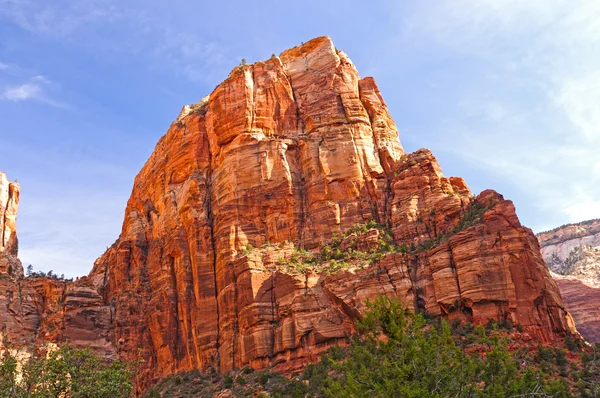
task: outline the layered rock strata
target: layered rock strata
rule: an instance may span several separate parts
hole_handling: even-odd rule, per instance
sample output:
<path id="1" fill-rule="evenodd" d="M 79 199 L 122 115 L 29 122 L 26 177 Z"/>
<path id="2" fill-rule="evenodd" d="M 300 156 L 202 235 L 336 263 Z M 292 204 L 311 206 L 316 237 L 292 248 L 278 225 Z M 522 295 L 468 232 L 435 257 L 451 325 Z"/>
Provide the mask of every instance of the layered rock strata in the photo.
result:
<path id="1" fill-rule="evenodd" d="M 76 285 L 89 287 L 91 308 L 110 308 L 109 339 L 122 359 L 144 359 L 139 381 L 142 388 L 158 377 L 193 368 L 223 372 L 246 364 L 257 368 L 272 365 L 281 370 L 299 369 L 332 344 L 342 343 L 354 330 L 354 320 L 364 312 L 367 300 L 383 294 L 400 297 L 411 310 L 481 323 L 491 319 L 508 319 L 522 325 L 525 333 L 547 343 L 569 332 L 571 326 L 557 287 L 540 256 L 540 248 L 532 232 L 519 223 L 512 203 L 491 190 L 474 197 L 462 178 L 446 178 L 428 149 L 405 155 L 398 137 L 398 131 L 373 78 L 361 79 L 346 54 L 336 49 L 329 38 L 321 37 L 262 62 L 236 67 L 225 81 L 199 103 L 183 109 L 136 178 L 119 239 L 96 262 L 88 278 Z M 66 336 L 75 326 L 84 331 L 86 325 L 80 322 L 64 328 Z"/>
<path id="2" fill-rule="evenodd" d="M 551 231 L 541 233 L 537 235 L 540 242 L 542 254 L 553 274 L 568 310 L 572 314 L 578 330 L 587 340 L 593 343 L 600 342 L 600 220 L 596 219 L 568 225 L 557 228 Z"/>
<path id="3" fill-rule="evenodd" d="M 373 78 L 360 79 L 351 61 L 326 38 L 317 38 L 267 61 L 238 67 L 203 101 L 182 111 L 136 179 L 120 238 L 95 264 L 92 277 L 104 290 L 104 301 L 115 303 L 115 343 L 124 357 L 133 358 L 143 346 L 149 379 L 192 368 L 226 370 L 248 364 L 257 367 L 273 364 L 289 370 L 315 359 L 320 352 L 353 333 L 353 321 L 365 309 L 365 300 L 383 294 L 400 296 L 414 310 L 484 323 L 489 318 L 507 318 L 523 325 L 525 331 L 546 342 L 568 331 L 567 317 L 558 290 L 539 254 L 539 246 L 531 231 L 520 225 L 511 202 L 490 190 L 474 199 L 462 178 L 444 178 L 437 162 L 427 149 L 405 155 L 398 139 L 398 132 Z M 372 222 L 388 226 L 398 247 L 407 247 L 406 253 L 387 254 L 370 266 L 344 269 L 333 274 L 308 270 L 299 274 L 285 272 L 282 267 L 300 249 L 319 253 L 322 246 L 357 224 Z M 486 209 L 482 222 L 452 233 L 476 201 Z"/>

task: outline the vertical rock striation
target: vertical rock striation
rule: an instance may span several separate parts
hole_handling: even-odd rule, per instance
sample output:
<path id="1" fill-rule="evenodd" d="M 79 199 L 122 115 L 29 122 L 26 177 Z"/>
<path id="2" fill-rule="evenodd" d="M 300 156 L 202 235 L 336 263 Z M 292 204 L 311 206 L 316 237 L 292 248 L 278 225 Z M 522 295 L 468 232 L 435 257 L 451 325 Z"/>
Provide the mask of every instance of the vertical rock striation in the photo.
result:
<path id="1" fill-rule="evenodd" d="M 147 381 L 189 368 L 227 370 L 249 364 L 256 367 L 275 365 L 282 369 L 298 368 L 353 332 L 353 320 L 364 311 L 366 300 L 381 294 L 400 296 L 413 310 L 484 323 L 489 318 L 506 318 L 522 324 L 526 332 L 546 342 L 570 330 L 561 297 L 539 254 L 539 245 L 530 230 L 520 225 L 511 202 L 488 190 L 475 199 L 462 179 L 444 177 L 437 162 L 427 149 L 405 155 L 394 123 L 373 78 L 360 79 L 350 59 L 323 36 L 257 64 L 238 66 L 209 96 L 196 105 L 184 108 L 136 179 L 119 240 L 96 262 L 90 278 L 104 291 L 104 300 L 115 305 L 114 341 L 121 355 L 132 360 L 143 347 Z M 390 227 L 396 247 L 412 248 L 403 253 L 388 253 L 369 266 L 356 266 L 336 272 L 286 272 L 285 265 L 300 249 L 319 253 L 322 247 L 353 227 L 370 221 Z M 464 220 L 473 206 L 485 209 L 481 222 L 466 226 Z"/>
<path id="2" fill-rule="evenodd" d="M 0 172 L 0 273 L 11 274 L 18 276 L 23 275 L 22 267 L 17 258 L 18 248 L 18 242 L 16 230 L 16 219 L 19 200 L 20 190 L 19 184 L 9 181 L 5 173 Z"/>
<path id="3" fill-rule="evenodd" d="M 122 359 L 138 359 L 140 352 L 145 362 L 139 380 L 141 388 L 160 377 L 191 368 L 225 371 L 248 364 L 257 368 L 273 365 L 282 370 L 299 369 L 330 346 L 341 342 L 354 331 L 354 320 L 364 312 L 367 300 L 382 294 L 400 297 L 411 309 L 439 316 L 485 323 L 489 318 L 508 319 L 521 324 L 525 332 L 546 343 L 570 331 L 569 319 L 556 286 L 544 264 L 534 234 L 519 223 L 512 203 L 491 190 L 474 197 L 462 178 L 446 178 L 428 149 L 405 155 L 395 125 L 373 78 L 361 79 L 347 55 L 336 49 L 328 37 L 319 37 L 263 62 L 237 67 L 207 98 L 183 109 L 136 178 L 119 239 L 97 260 L 90 275 L 65 288 L 88 311 L 96 311 L 93 333 L 111 343 L 98 348 L 115 350 Z M 41 324 L 53 340 L 74 338 L 90 326 L 81 318 L 55 315 Z M 52 320 L 65 323 L 60 335 L 52 335 L 48 328 Z M 77 311 L 78 306 L 65 304 L 61 311 Z"/>

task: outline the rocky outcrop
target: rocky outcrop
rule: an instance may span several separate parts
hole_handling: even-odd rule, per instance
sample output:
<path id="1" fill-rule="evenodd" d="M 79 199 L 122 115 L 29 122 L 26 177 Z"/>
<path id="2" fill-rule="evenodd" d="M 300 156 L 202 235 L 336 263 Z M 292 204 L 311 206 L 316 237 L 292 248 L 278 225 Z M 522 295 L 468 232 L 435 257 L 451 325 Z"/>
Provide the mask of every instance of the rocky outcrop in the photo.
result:
<path id="1" fill-rule="evenodd" d="M 116 351 L 112 342 L 112 307 L 104 304 L 102 297 L 87 277 L 71 282 L 44 277 L 33 277 L 23 278 L 23 268 L 17 257 L 18 251 L 16 228 L 16 220 L 19 196 L 19 184 L 10 183 L 4 173 L 0 173 L 0 225 L 2 233 L 2 245 L 0 249 L 0 354 L 7 349 L 20 358 L 26 358 L 33 353 L 35 348 L 41 348 L 48 342 L 67 342 L 75 347 L 81 348 L 90 347 L 99 355 L 110 358 L 116 358 Z"/>
<path id="2" fill-rule="evenodd" d="M 16 230 L 16 219 L 20 190 L 19 184 L 9 181 L 5 173 L 0 172 L 0 274 L 6 274 L 18 277 L 23 275 L 22 267 L 17 257 L 18 249 L 18 242 Z"/>
<path id="3" fill-rule="evenodd" d="M 145 362 L 138 380 L 142 388 L 157 378 L 188 369 L 214 369 L 222 372 L 249 364 L 257 368 L 269 365 L 288 372 L 318 358 L 318 354 L 333 344 L 342 343 L 354 330 L 354 320 L 364 312 L 367 300 L 383 294 L 400 297 L 412 310 L 480 323 L 492 318 L 509 320 L 521 324 L 525 333 L 547 343 L 569 332 L 571 327 L 556 285 L 545 266 L 536 237 L 518 222 L 512 203 L 493 191 L 485 191 L 475 198 L 461 178 L 446 178 L 428 149 L 405 155 L 398 137 L 398 131 L 372 78 L 361 79 L 347 55 L 335 48 L 329 38 L 321 37 L 258 64 L 238 66 L 206 99 L 183 109 L 135 180 L 119 239 L 97 260 L 89 277 L 75 283 L 77 294 L 71 295 L 95 311 L 94 334 L 111 341 L 121 359 L 139 359 L 140 352 Z M 46 316 L 42 328 L 54 340 L 66 339 L 89 327 L 74 311 L 68 324 L 66 315 Z M 65 330 L 53 336 L 47 326 L 63 323 Z"/>
<path id="4" fill-rule="evenodd" d="M 600 218 L 575 224 L 570 224 L 547 232 L 543 232 L 537 235 L 540 242 L 542 254 L 550 269 L 557 274 L 576 278 L 583 281 L 589 286 L 600 288 Z"/>
<path id="5" fill-rule="evenodd" d="M 540 242 L 542 254 L 555 278 L 567 307 L 574 319 L 578 330 L 591 343 L 600 342 L 600 289 L 600 220 L 596 219 L 560 227 L 537 235 Z"/>
<path id="6" fill-rule="evenodd" d="M 145 381 L 190 368 L 226 370 L 248 364 L 259 368 L 268 364 L 290 370 L 313 360 L 328 346 L 342 341 L 353 331 L 353 320 L 361 314 L 368 299 L 383 294 L 399 296 L 414 310 L 484 323 L 489 318 L 508 318 L 523 325 L 526 332 L 545 342 L 570 329 L 559 292 L 542 261 L 535 236 L 518 222 L 512 203 L 489 190 L 474 199 L 462 178 L 444 178 L 436 160 L 427 149 L 404 155 L 396 129 L 373 78 L 360 79 L 351 61 L 326 38 L 317 38 L 267 61 L 235 68 L 226 80 L 197 105 L 186 107 L 161 141 L 135 181 L 121 234 L 113 246 L 97 261 L 90 277 L 115 308 L 114 341 L 123 358 L 132 359 L 144 348 Z M 368 261 L 354 252 L 344 263 L 320 254 L 326 246 L 341 251 L 334 243 L 356 224 L 375 223 L 391 233 L 393 242 Z M 289 266 L 305 251 L 314 257 L 310 266 Z"/>

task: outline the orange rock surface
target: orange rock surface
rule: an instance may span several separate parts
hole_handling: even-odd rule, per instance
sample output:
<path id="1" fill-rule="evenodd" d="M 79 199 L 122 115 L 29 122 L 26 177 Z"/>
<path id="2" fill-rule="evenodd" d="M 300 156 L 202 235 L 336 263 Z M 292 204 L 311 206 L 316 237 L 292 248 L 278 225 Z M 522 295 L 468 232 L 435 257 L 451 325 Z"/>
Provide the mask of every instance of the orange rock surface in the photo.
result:
<path id="1" fill-rule="evenodd" d="M 136 178 L 119 239 L 96 262 L 90 276 L 74 283 L 70 316 L 46 316 L 42 326 L 56 340 L 74 338 L 90 326 L 78 314 L 94 310 L 93 333 L 111 344 L 98 344 L 90 333 L 89 339 L 110 355 L 112 347 L 122 359 L 135 359 L 141 354 L 145 361 L 139 379 L 141 388 L 168 374 L 193 368 L 225 371 L 248 364 L 257 368 L 272 365 L 282 370 L 298 369 L 331 345 L 343 342 L 353 331 L 353 322 L 365 309 L 367 300 L 382 294 L 401 297 L 412 310 L 478 322 L 506 318 L 522 325 L 525 332 L 547 342 L 570 331 L 569 319 L 556 285 L 543 262 L 535 235 L 519 223 L 512 203 L 491 190 L 474 197 L 462 179 L 444 177 L 435 158 L 427 149 L 405 155 L 395 126 L 373 78 L 360 79 L 353 63 L 326 37 L 317 38 L 263 62 L 237 67 L 207 98 L 183 109 Z M 339 268 L 331 258 L 306 269 L 293 265 L 301 252 L 316 256 L 343 236 L 339 249 L 380 254 L 367 261 L 362 255 Z M 62 334 L 52 335 L 47 326 L 64 319 Z M 347 235 L 354 226 L 371 222 L 379 226 Z M 382 245 L 384 231 L 390 231 L 393 242 Z M 80 304 L 88 309 L 77 313 Z"/>
<path id="2" fill-rule="evenodd" d="M 19 184 L 15 183 L 9 181 L 5 173 L 0 172 L 0 274 L 7 274 L 17 276 L 22 276 L 23 272 L 21 264 L 17 258 L 18 246 L 18 242 L 16 230 L 16 219 L 19 200 L 20 190 Z"/>

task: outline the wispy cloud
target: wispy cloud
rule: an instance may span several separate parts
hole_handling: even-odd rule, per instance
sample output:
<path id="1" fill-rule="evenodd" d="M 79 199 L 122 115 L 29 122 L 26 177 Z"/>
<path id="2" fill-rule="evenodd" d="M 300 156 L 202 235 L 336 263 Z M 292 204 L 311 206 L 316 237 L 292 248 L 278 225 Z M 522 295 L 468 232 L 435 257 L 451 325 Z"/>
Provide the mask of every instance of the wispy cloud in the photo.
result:
<path id="1" fill-rule="evenodd" d="M 6 18 L 21 28 L 37 35 L 58 40 L 71 42 L 77 45 L 103 51 L 107 53 L 135 55 L 147 61 L 143 64 L 147 67 L 172 71 L 193 81 L 214 84 L 223 77 L 223 69 L 234 66 L 236 62 L 230 54 L 229 47 L 212 35 L 202 29 L 197 23 L 189 24 L 182 23 L 178 24 L 166 23 L 165 16 L 159 11 L 151 12 L 151 7 L 139 8 L 132 4 L 112 0 L 58 1 L 41 4 L 37 1 L 21 0 L 0 0 L 0 16 Z M 185 20 L 186 8 L 171 8 L 168 13 L 175 19 Z M 160 4 L 154 4 L 156 11 L 160 9 Z"/>
<path id="2" fill-rule="evenodd" d="M 181 32 L 175 32 L 170 29 L 167 29 L 161 33 L 162 38 L 159 44 L 153 52 L 157 59 L 166 60 L 175 66 L 179 72 L 191 80 L 200 82 L 215 83 L 215 79 L 223 78 L 223 70 L 231 66 L 232 59 L 226 46 L 220 44 L 214 41 L 199 38 L 196 34 Z"/>
<path id="3" fill-rule="evenodd" d="M 600 72 L 597 71 L 586 75 L 574 77 L 570 76 L 563 77 L 557 84 L 555 102 L 562 110 L 571 122 L 584 137 L 590 141 L 600 141 Z"/>
<path id="4" fill-rule="evenodd" d="M 600 152 L 600 33 L 600 3 L 596 1 L 536 0 L 524 2 L 516 0 L 484 0 L 475 3 L 467 0 L 443 0 L 432 3 L 427 1 L 414 7 L 406 19 L 407 27 L 402 34 L 420 43 L 461 58 L 463 67 L 469 67 L 474 71 L 460 88 L 453 92 L 441 92 L 452 111 L 438 124 L 437 139 L 431 141 L 435 151 L 447 151 L 502 178 L 517 189 L 542 211 L 558 214 L 566 221 L 576 221 L 600 216 L 600 180 L 598 156 Z M 469 65 L 485 65 L 486 74 L 476 67 Z"/>
<path id="5" fill-rule="evenodd" d="M 0 0 L 0 15 L 4 16 L 21 28 L 33 33 L 56 37 L 65 38 L 82 31 L 92 29 L 96 26 L 120 19 L 122 16 L 116 2 L 108 0 L 84 0 L 76 2 L 63 1 L 59 0 L 51 3 L 41 3 L 29 0 Z"/>
<path id="6" fill-rule="evenodd" d="M 41 75 L 38 75 L 21 84 L 15 85 L 9 85 L 4 88 L 0 94 L 0 99 L 13 102 L 28 101 L 33 100 L 58 108 L 66 108 L 67 105 L 59 101 L 54 100 L 47 95 L 44 89 L 47 86 L 52 84 L 48 79 Z"/>
<path id="7" fill-rule="evenodd" d="M 21 101 L 31 99 L 39 99 L 42 92 L 40 85 L 33 83 L 25 83 L 18 86 L 10 86 L 4 89 L 2 96 L 3 99 L 13 101 Z"/>

